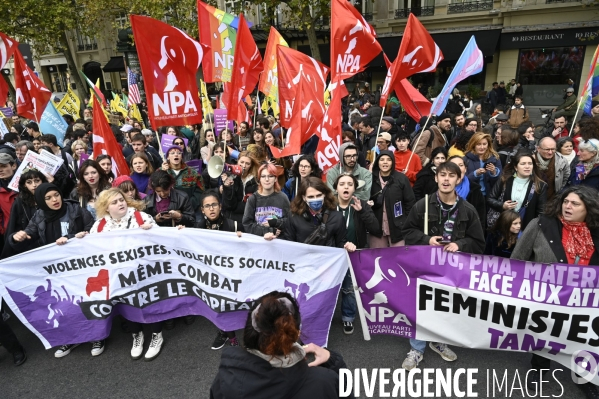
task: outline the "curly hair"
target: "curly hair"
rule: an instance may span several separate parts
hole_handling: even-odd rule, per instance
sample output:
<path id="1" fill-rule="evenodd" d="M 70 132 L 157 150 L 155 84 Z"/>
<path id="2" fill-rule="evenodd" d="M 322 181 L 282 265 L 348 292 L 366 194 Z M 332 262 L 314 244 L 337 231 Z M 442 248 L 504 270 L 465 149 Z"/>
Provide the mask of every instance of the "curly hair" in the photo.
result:
<path id="1" fill-rule="evenodd" d="M 123 197 L 129 208 L 134 208 L 139 211 L 145 210 L 145 204 L 143 201 L 133 200 L 126 196 L 123 191 L 119 188 L 111 188 L 102 192 L 101 192 L 95 204 L 96 214 L 99 219 L 109 214 L 108 212 L 108 208 L 112 200 L 119 195 Z"/>
<path id="2" fill-rule="evenodd" d="M 472 137 L 474 134 L 474 132 L 468 131 L 462 131 L 456 139 L 454 144 L 456 148 L 457 149 L 463 152 L 466 151 L 466 147 L 469 141 Z"/>
<path id="3" fill-rule="evenodd" d="M 310 176 L 302 180 L 297 193 L 291 204 L 290 209 L 293 214 L 302 215 L 310 210 L 304 199 L 308 188 L 312 188 L 320 192 L 325 195 L 324 201 L 323 210 L 335 210 L 336 208 L 337 201 L 328 185 L 320 178 Z"/>
<path id="4" fill-rule="evenodd" d="M 18 183 L 19 191 L 19 195 L 24 203 L 28 206 L 32 207 L 36 207 L 35 197 L 26 186 L 27 180 L 38 178 L 43 182 L 41 183 L 46 183 L 47 179 L 45 175 L 36 169 L 29 169 L 20 175 L 20 178 Z"/>
<path id="5" fill-rule="evenodd" d="M 599 139 L 599 119 L 595 117 L 594 118 L 590 118 L 579 121 L 579 129 L 580 127 L 579 133 L 584 140 L 595 139 Z"/>
<path id="6" fill-rule="evenodd" d="M 301 318 L 297 302 L 293 296 L 286 292 L 273 291 L 256 300 L 249 312 L 247 317 L 243 335 L 244 346 L 248 349 L 258 350 L 266 355 L 275 356 L 286 356 L 295 351 L 294 345 L 299 338 L 301 322 Z M 290 302 L 293 308 L 291 313 L 287 305 L 278 299 L 284 298 Z M 255 324 L 259 331 L 254 328 L 254 324 Z M 258 311 L 254 312 L 259 307 Z"/>
<path id="7" fill-rule="evenodd" d="M 88 159 L 89 160 L 84 161 L 80 167 L 78 173 L 78 179 L 77 192 L 78 196 L 83 198 L 88 201 L 94 197 L 91 188 L 84 178 L 85 171 L 90 167 L 94 168 L 98 173 L 99 177 L 98 188 L 98 192 L 111 185 L 109 182 L 108 177 L 100 165 L 96 161 Z"/>
<path id="8" fill-rule="evenodd" d="M 579 185 L 574 186 L 569 186 L 560 193 L 554 196 L 552 200 L 545 205 L 544 215 L 548 217 L 560 218 L 562 215 L 562 206 L 565 199 L 571 193 L 577 195 L 585 206 L 587 213 L 585 221 L 588 228 L 592 230 L 599 228 L 599 207 L 597 207 L 597 197 L 599 196 L 599 192 L 595 189 L 589 186 Z"/>
<path id="9" fill-rule="evenodd" d="M 486 160 L 490 158 L 491 156 L 495 156 L 495 158 L 499 159 L 499 155 L 493 148 L 493 140 L 491 135 L 481 132 L 477 132 L 472 136 L 467 145 L 466 150 L 467 154 L 469 152 L 475 153 L 476 147 L 481 141 L 486 140 L 488 144 L 487 150 L 483 155 L 483 159 Z"/>
<path id="10" fill-rule="evenodd" d="M 316 177 L 318 178 L 322 178 L 322 171 L 320 168 L 313 155 L 309 154 L 307 155 L 302 155 L 293 165 L 291 169 L 292 175 L 297 178 L 301 177 L 300 176 L 299 169 L 299 165 L 301 161 L 306 161 L 310 164 L 311 168 L 310 176 Z"/>

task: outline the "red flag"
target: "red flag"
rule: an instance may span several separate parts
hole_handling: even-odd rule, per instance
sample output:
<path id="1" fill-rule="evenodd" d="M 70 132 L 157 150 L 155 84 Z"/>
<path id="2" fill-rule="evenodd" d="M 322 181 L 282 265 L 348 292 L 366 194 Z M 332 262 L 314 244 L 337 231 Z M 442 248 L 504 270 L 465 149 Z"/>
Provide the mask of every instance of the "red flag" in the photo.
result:
<path id="1" fill-rule="evenodd" d="M 235 46 L 235 54 L 231 78 L 231 82 L 229 87 L 233 89 L 225 93 L 225 105 L 228 111 L 228 119 L 237 121 L 241 120 L 245 120 L 245 112 L 242 116 L 237 112 L 239 108 L 239 103 L 242 102 L 243 98 L 253 91 L 259 80 L 260 74 L 263 69 L 263 63 L 262 58 L 248 26 L 242 13 L 240 14 L 236 41 Z"/>
<path id="2" fill-rule="evenodd" d="M 431 72 L 435 71 L 438 64 L 444 59 L 440 49 L 428 32 L 414 15 L 410 13 L 398 53 L 397 57 L 391 66 L 391 70 L 388 74 L 388 85 L 386 80 L 387 91 L 383 90 L 381 97 L 381 106 L 385 105 L 388 94 L 388 90 L 395 87 L 402 80 L 416 73 Z M 383 94 L 385 99 L 383 104 Z"/>
<path id="3" fill-rule="evenodd" d="M 109 275 L 107 269 L 100 269 L 98 275 L 95 277 L 91 277 L 87 278 L 86 293 L 88 297 L 93 292 L 101 292 L 105 286 L 106 290 L 106 299 L 109 300 Z"/>
<path id="4" fill-rule="evenodd" d="M 12 56 L 15 51 L 18 47 L 18 42 L 4 34 L 0 32 L 0 69 L 5 67 L 8 61 Z M 0 78 L 0 105 L 3 106 L 6 104 L 7 96 L 9 89 L 5 79 Z"/>
<path id="5" fill-rule="evenodd" d="M 17 114 L 23 117 L 39 122 L 48 102 L 50 101 L 51 93 L 43 83 L 27 65 L 18 48 L 14 53 L 15 82 Z"/>
<path id="6" fill-rule="evenodd" d="M 341 144 L 342 136 L 342 129 L 341 100 L 348 91 L 342 81 L 338 88 L 330 87 L 331 97 L 331 102 L 324 116 L 323 121 L 318 131 L 319 141 L 315 154 L 315 158 L 324 174 L 333 166 L 339 162 L 339 148 Z"/>
<path id="7" fill-rule="evenodd" d="M 153 127 L 172 125 L 181 126 L 202 123 L 202 114 L 196 79 L 196 75 L 202 59 L 203 51 L 199 43 L 182 31 L 158 20 L 143 16 L 131 15 L 130 19 L 140 63 L 148 105 L 149 116 Z"/>
<path id="8" fill-rule="evenodd" d="M 302 125 L 303 118 L 302 117 L 302 98 L 304 97 L 303 88 L 304 87 L 303 80 L 300 80 L 292 111 L 292 117 L 290 121 L 290 125 L 287 131 L 286 138 L 286 142 L 284 147 L 282 150 L 272 145 L 269 146 L 274 157 L 279 158 L 287 156 L 299 154 L 301 150 L 303 132 Z"/>
<path id="9" fill-rule="evenodd" d="M 129 175 L 130 171 L 122 152 L 121 148 L 117 142 L 115 137 L 106 118 L 99 112 L 93 119 L 93 152 L 95 157 L 104 154 L 109 155 L 112 159 L 113 171 L 116 176 L 125 175 Z M 96 96 L 93 96 L 93 108 L 99 110 L 101 106 Z"/>
<path id="10" fill-rule="evenodd" d="M 333 0 L 331 6 L 331 82 L 348 78 L 365 69 L 368 63 L 374 59 L 382 50 L 381 46 L 376 39 L 376 33 L 352 3 L 346 0 Z"/>
<path id="11" fill-rule="evenodd" d="M 310 98 L 304 97 L 304 109 L 307 101 L 313 101 L 322 108 L 322 113 L 319 118 L 317 114 L 315 116 L 320 121 L 324 112 L 324 92 L 326 85 L 326 81 L 329 70 L 325 65 L 306 55 L 296 50 L 279 45 L 277 48 L 277 60 L 280 114 L 280 124 L 284 127 L 289 127 L 290 125 L 294 100 L 297 92 L 297 86 L 302 79 L 305 82 L 304 91 L 308 93 L 314 93 L 314 97 Z"/>

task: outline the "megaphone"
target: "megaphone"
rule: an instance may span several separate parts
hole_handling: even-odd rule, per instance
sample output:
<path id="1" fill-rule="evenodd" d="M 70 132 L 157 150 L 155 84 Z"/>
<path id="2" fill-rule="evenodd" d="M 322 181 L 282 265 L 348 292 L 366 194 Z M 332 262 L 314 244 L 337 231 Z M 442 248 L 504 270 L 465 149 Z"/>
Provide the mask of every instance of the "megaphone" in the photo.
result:
<path id="1" fill-rule="evenodd" d="M 215 179 L 221 176 L 222 173 L 233 174 L 239 176 L 243 174 L 243 167 L 236 165 L 225 164 L 221 157 L 217 156 L 213 156 L 208 163 L 208 173 L 210 177 Z"/>

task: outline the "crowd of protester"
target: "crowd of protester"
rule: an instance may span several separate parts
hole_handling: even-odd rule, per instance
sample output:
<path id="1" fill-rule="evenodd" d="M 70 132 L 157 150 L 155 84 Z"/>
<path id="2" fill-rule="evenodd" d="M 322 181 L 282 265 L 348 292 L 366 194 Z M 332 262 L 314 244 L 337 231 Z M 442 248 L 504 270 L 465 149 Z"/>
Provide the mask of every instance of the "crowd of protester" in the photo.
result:
<path id="1" fill-rule="evenodd" d="M 153 130 L 143 128 L 143 122 L 128 118 L 122 126 L 111 126 L 130 168 L 130 175 L 114 176 L 111 157 L 93 154 L 92 110 L 86 108 L 85 119 L 71 120 L 62 144 L 53 135 L 40 133 L 37 123 L 14 116 L 0 146 L 0 228 L 3 259 L 50 243 L 64 245 L 71 239 L 113 230 L 171 227 L 219 230 L 231 233 L 231 243 L 243 234 L 257 234 L 267 240 L 283 240 L 355 250 L 416 245 L 440 246 L 446 251 L 490 255 L 546 263 L 599 265 L 599 207 L 599 102 L 593 101 L 593 115 L 586 116 L 571 127 L 567 125 L 567 112 L 556 113 L 552 129 L 536 128 L 516 91 L 511 108 L 497 102 L 490 116 L 484 113 L 481 105 L 463 97 L 460 109 L 416 122 L 390 108 L 382 110 L 366 91 L 344 112 L 342 143 L 337 163 L 324 175 L 306 144 L 301 155 L 275 159 L 269 145 L 280 146 L 286 133 L 272 116 L 241 123 L 233 130 L 215 131 L 210 121 L 190 128 L 171 126 Z M 223 370 L 233 363 L 240 369 L 263 369 L 263 379 L 254 380 L 252 388 L 268 397 L 269 380 L 293 381 L 299 369 L 304 378 L 318 380 L 324 389 L 334 392 L 335 372 L 344 362 L 339 355 L 313 345 L 299 346 L 300 310 L 293 296 L 275 291 L 261 298 L 250 312 L 242 338 L 246 350 L 226 351 L 212 389 L 214 397 L 225 397 L 240 386 L 240 378 Z M 164 340 L 163 331 L 174 328 L 175 319 L 146 325 L 125 321 L 123 328 L 132 335 L 131 359 L 153 360 L 160 353 Z M 26 152 L 45 150 L 65 160 L 54 177 L 29 168 L 20 175 L 18 194 L 8 186 Z M 352 335 L 357 308 L 349 271 L 341 285 L 343 333 Z M 26 359 L 26 352 L 1 316 L 0 341 L 20 366 Z M 402 365 L 407 371 L 419 366 L 428 343 L 411 338 L 411 348 Z M 211 349 L 241 345 L 233 331 L 218 331 Z M 429 348 L 447 361 L 457 360 L 457 354 L 443 342 L 429 342 Z M 217 176 L 209 173 L 208 162 L 218 156 L 223 163 L 239 166 Z M 549 360 L 533 354 L 531 381 L 538 381 Z M 313 352 L 324 369 L 306 370 L 303 360 L 307 352 Z M 106 341 L 91 342 L 91 356 L 99 356 L 106 349 Z M 174 135 L 173 147 L 162 149 L 158 144 L 162 135 Z M 57 347 L 55 357 L 67 356 L 78 344 Z M 598 396 L 597 386 L 586 384 L 582 387 L 589 398 Z M 289 389 L 301 389 L 307 396 L 315 387 L 290 385 Z M 200 159 L 200 170 L 187 164 Z M 194 321 L 193 315 L 182 319 L 187 325 Z M 285 371 L 273 374 L 269 366 Z M 144 341 L 150 344 L 143 356 Z"/>

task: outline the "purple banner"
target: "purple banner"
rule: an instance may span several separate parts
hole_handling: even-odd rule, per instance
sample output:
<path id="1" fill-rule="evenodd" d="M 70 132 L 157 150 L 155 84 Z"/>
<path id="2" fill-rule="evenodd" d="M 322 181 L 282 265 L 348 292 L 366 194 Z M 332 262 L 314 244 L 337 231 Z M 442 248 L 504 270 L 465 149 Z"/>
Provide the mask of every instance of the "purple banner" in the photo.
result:
<path id="1" fill-rule="evenodd" d="M 219 137 L 221 131 L 225 128 L 229 128 L 232 132 L 234 128 L 234 121 L 227 121 L 227 109 L 214 109 L 214 127 L 215 131 L 214 132 L 216 137 Z"/>
<path id="2" fill-rule="evenodd" d="M 160 143 L 164 152 L 166 153 L 170 148 L 174 146 L 172 142 L 176 139 L 181 139 L 184 141 L 186 149 L 188 146 L 188 139 L 181 137 L 171 135 L 163 134 L 161 137 L 161 143 Z"/>
<path id="3" fill-rule="evenodd" d="M 595 377 L 595 383 L 599 382 L 596 372 L 599 359 L 599 267 L 535 263 L 490 256 L 443 252 L 442 247 L 414 246 L 358 251 L 350 255 L 370 334 L 386 334 L 473 348 L 533 352 L 556 361 L 571 368 L 580 362 L 580 352 L 597 361 L 583 363 Z"/>

